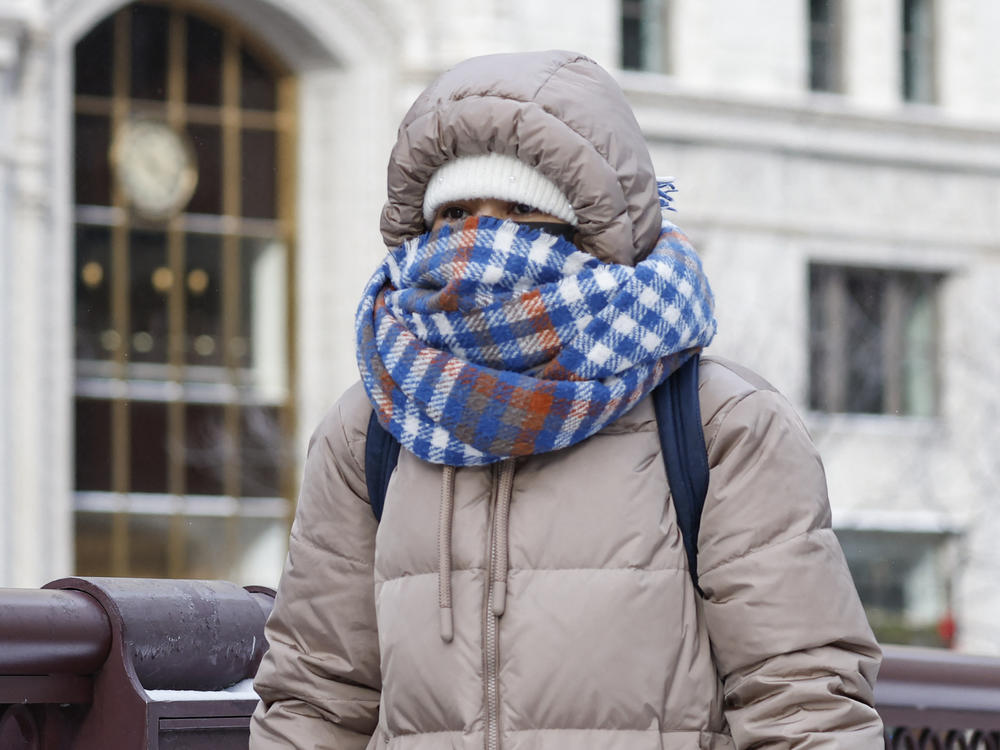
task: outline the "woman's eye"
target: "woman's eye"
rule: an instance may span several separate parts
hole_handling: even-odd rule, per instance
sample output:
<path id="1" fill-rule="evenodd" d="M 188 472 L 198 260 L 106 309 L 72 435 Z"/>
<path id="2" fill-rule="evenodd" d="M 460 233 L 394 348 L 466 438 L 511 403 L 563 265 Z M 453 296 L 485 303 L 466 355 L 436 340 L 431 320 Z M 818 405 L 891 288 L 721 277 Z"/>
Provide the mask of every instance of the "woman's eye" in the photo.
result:
<path id="1" fill-rule="evenodd" d="M 439 217 L 448 221 L 455 221 L 465 219 L 469 214 L 462 206 L 453 205 L 442 208 L 439 213 Z"/>
<path id="2" fill-rule="evenodd" d="M 535 213 L 536 209 L 532 206 L 522 203 L 515 203 L 512 209 L 512 213 L 516 215 L 525 215 Z"/>

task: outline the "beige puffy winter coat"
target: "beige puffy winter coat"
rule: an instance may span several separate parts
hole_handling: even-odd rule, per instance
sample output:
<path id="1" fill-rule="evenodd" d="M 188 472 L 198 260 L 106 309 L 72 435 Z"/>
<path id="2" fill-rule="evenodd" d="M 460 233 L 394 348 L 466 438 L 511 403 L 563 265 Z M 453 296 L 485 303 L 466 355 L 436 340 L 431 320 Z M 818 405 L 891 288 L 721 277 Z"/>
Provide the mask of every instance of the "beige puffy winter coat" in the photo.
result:
<path id="1" fill-rule="evenodd" d="M 692 584 L 664 470 L 650 399 L 596 435 L 570 448 L 484 467 L 447 470 L 402 451 L 388 488 L 383 519 L 377 524 L 368 503 L 364 471 L 366 429 L 371 409 L 360 384 L 346 393 L 312 438 L 285 570 L 267 632 L 270 648 L 255 679 L 261 703 L 253 719 L 251 748 L 521 749 L 614 748 L 629 750 L 773 747 L 879 749 L 882 729 L 871 696 L 880 657 L 831 526 L 823 469 L 805 429 L 786 401 L 757 376 L 729 363 L 706 357 L 701 370 L 700 398 L 711 473 L 699 539 L 700 597 Z M 562 52 L 469 61 L 446 75 L 416 103 L 404 122 L 390 168 L 390 199 L 382 218 L 387 243 L 423 231 L 418 197 L 435 167 L 451 156 L 503 149 L 543 171 L 567 193 L 581 222 L 580 245 L 607 259 L 632 263 L 655 238 L 656 199 L 645 145 L 619 89 L 589 60 Z"/>

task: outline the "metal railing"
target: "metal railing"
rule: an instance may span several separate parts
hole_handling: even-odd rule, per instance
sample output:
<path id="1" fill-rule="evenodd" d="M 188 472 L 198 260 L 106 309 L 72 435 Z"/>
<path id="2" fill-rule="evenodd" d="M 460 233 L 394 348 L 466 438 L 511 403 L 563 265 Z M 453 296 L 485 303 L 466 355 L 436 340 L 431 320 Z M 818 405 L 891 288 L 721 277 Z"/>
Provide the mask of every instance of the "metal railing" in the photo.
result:
<path id="1" fill-rule="evenodd" d="M 70 578 L 49 583 L 43 590 L 0 589 L 0 747 L 4 750 L 114 750 L 183 748 L 246 749 L 250 717 L 258 699 L 245 681 L 253 676 L 266 648 L 263 626 L 273 603 L 274 590 L 219 581 Z"/>
<path id="2" fill-rule="evenodd" d="M 258 699 L 246 681 L 253 676 L 266 647 L 263 626 L 273 603 L 273 590 L 256 587 L 241 588 L 229 582 L 95 578 L 69 578 L 53 582 L 40 590 L 0 589 L 0 747 L 4 750 L 84 750 L 98 748 L 166 750 L 172 748 L 224 750 L 247 747 L 249 720 Z M 885 723 L 886 750 L 1000 750 L 1000 658 L 975 657 L 942 650 L 887 646 L 875 694 L 877 708 Z"/>
<path id="3" fill-rule="evenodd" d="M 888 750 L 1000 750 L 1000 658 L 970 656 L 945 650 L 892 646 L 885 646 L 883 663 L 876 686 L 876 705 L 886 727 L 886 746 Z"/>

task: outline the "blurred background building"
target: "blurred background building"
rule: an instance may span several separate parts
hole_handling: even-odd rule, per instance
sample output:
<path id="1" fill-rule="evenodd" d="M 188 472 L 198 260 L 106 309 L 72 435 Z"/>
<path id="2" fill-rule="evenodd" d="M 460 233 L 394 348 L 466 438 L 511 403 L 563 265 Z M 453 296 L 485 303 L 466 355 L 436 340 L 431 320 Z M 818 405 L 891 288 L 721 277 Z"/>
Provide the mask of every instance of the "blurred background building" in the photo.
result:
<path id="1" fill-rule="evenodd" d="M 304 450 L 313 425 L 355 377 L 352 316 L 361 287 L 383 251 L 377 229 L 388 151 L 404 110 L 431 77 L 463 58 L 488 52 L 560 47 L 584 51 L 617 74 L 645 131 L 659 172 L 678 178 L 678 218 L 702 253 L 717 295 L 721 331 L 711 351 L 757 368 L 797 405 L 824 454 L 837 529 L 871 619 L 882 639 L 1000 652 L 1000 215 L 1000 5 L 993 0 L 424 0 L 0 0 L 0 586 L 35 586 L 64 574 L 213 577 L 273 585 L 279 573 Z"/>

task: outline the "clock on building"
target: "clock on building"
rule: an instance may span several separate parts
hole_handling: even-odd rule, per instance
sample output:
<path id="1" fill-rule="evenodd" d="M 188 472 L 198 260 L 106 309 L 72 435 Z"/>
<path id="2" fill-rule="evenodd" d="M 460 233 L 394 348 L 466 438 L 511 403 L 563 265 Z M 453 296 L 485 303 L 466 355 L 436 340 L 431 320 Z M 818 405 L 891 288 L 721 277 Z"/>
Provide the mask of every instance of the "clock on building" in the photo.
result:
<path id="1" fill-rule="evenodd" d="M 114 173 L 126 199 L 138 213 L 148 218 L 159 219 L 169 218 L 183 208 L 191 198 L 197 182 L 197 169 L 194 151 L 187 137 L 163 121 L 150 118 L 130 118 L 117 130 L 111 147 L 111 160 Z"/>

